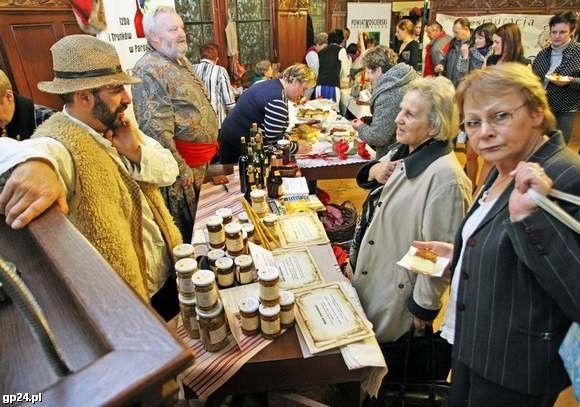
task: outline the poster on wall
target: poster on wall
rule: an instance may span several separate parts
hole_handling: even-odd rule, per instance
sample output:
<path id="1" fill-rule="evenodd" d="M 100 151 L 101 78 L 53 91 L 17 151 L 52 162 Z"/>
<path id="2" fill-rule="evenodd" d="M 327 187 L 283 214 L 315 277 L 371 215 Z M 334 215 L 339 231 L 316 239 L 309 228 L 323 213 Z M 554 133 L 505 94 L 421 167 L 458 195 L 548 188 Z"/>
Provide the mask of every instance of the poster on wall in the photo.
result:
<path id="1" fill-rule="evenodd" d="M 376 44 L 382 44 L 388 46 L 390 41 L 390 28 L 392 3 L 355 3 L 349 2 L 347 5 L 347 26 L 351 31 L 350 36 L 347 40 L 347 44 L 354 43 L 358 43 L 359 34 L 367 35 L 375 40 Z"/>
<path id="2" fill-rule="evenodd" d="M 550 37 L 549 24 L 549 20 L 553 15 L 534 15 L 512 14 L 493 14 L 489 15 L 467 17 L 471 23 L 471 28 L 474 29 L 485 22 L 492 22 L 498 27 L 507 23 L 516 23 L 520 29 L 522 36 L 522 41 L 524 49 L 524 56 L 533 60 L 540 50 L 548 45 Z M 459 17 L 443 14 L 437 14 L 437 20 L 443 27 L 446 32 L 450 34 L 452 33 L 453 22 Z"/>

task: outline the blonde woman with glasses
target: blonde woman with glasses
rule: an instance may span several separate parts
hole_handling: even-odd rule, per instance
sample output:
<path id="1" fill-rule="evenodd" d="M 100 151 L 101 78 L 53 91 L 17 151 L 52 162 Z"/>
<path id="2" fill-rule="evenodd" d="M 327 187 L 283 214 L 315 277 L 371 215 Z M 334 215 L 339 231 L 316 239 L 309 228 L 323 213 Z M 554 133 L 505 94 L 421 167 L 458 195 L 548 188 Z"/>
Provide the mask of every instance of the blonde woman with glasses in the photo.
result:
<path id="1" fill-rule="evenodd" d="M 450 397 L 450 406 L 489 406 L 491 401 L 498 406 L 552 406 L 560 391 L 570 384 L 557 351 L 572 321 L 580 321 L 580 256 L 580 236 L 537 206 L 529 190 L 545 196 L 553 189 L 580 196 L 580 158 L 565 146 L 561 132 L 556 130 L 554 115 L 549 108 L 545 89 L 528 67 L 517 63 L 506 63 L 473 72 L 459 84 L 456 97 L 461 113 L 463 126 L 477 153 L 495 166 L 461 225 L 453 245 L 436 242 L 415 242 L 415 246 L 434 249 L 438 255 L 451 258 L 452 283 L 451 296 L 441 335 L 453 343 L 453 375 Z M 580 208 L 560 201 L 561 208 L 577 220 L 580 216 Z"/>

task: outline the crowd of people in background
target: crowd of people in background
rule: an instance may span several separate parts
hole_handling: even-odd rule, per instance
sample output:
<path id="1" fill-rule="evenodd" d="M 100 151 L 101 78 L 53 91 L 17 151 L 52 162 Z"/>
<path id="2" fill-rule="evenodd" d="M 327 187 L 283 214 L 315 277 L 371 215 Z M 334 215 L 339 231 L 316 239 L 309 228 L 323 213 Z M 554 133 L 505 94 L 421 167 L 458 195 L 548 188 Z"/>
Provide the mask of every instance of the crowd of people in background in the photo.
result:
<path id="1" fill-rule="evenodd" d="M 315 34 L 303 60 L 282 70 L 267 60 L 257 62 L 250 85 L 237 100 L 227 71 L 219 62 L 220 48 L 214 43 L 203 44 L 197 64 L 184 58 L 188 47 L 182 19 L 171 7 L 161 6 L 145 15 L 143 23 L 149 49 L 133 68 L 133 78 L 121 71 L 118 55 L 111 45 L 90 36 L 67 36 L 52 47 L 55 80 L 37 84 L 42 91 L 62 95 L 64 111 L 55 113 L 15 94 L 5 74 L 0 70 L 0 126 L 4 137 L 0 139 L 0 206 L 12 228 L 22 228 L 55 202 L 129 285 L 167 320 L 177 313 L 175 279 L 168 278 L 172 254 L 167 250 L 183 240 L 191 241 L 198 195 L 210 163 L 218 157 L 222 163 L 237 163 L 243 131 L 256 122 L 263 131 L 265 144 L 273 144 L 283 138 L 288 124 L 289 102 L 315 98 L 330 99 L 339 111 L 342 91 L 370 87 L 371 122 L 356 117 L 351 123 L 361 139 L 375 149 L 376 157 L 359 171 L 357 184 L 370 192 L 351 246 L 352 282 L 381 345 L 399 341 L 413 327 L 420 331 L 439 313 L 443 291 L 450 285 L 450 301 L 441 335 L 453 346 L 452 406 L 485 405 L 491 394 L 500 405 L 549 406 L 569 382 L 556 352 L 570 323 L 580 321 L 579 236 L 542 211 L 528 193 L 530 189 L 545 196 L 555 189 L 580 196 L 580 158 L 567 147 L 580 100 L 580 45 L 574 37 L 578 19 L 573 12 L 559 12 L 549 20 L 550 44 L 531 60 L 525 56 L 519 25 L 484 23 L 473 29 L 469 18 L 456 18 L 449 36 L 438 21 L 401 19 L 395 26 L 396 46 L 379 45 L 368 33 L 359 33 L 356 43 L 347 44 L 351 31 L 339 29 Z M 449 259 L 451 265 L 442 279 L 408 273 L 396 264 L 412 243 Z M 452 148 L 458 143 L 466 143 L 466 167 L 462 169 Z M 123 113 L 133 100 L 137 125 L 129 122 Z M 580 208 L 562 203 L 561 208 L 577 220 Z M 310 147 L 292 142 L 291 153 L 307 153 Z M 422 57 L 422 31 L 429 38 Z M 132 100 L 123 85 L 132 85 Z"/>

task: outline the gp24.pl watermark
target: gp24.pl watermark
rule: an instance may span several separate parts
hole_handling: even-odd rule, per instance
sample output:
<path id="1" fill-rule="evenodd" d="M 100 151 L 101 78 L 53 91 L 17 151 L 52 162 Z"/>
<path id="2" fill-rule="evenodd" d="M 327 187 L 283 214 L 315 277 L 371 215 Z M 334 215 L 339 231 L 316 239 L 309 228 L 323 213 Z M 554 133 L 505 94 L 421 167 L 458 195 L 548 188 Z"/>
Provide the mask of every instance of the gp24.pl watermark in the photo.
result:
<path id="1" fill-rule="evenodd" d="M 2 395 L 2 400 L 3 404 L 9 404 L 25 402 L 33 404 L 42 402 L 42 393 L 37 393 L 33 394 L 29 393 L 16 393 L 14 394 L 6 394 Z"/>

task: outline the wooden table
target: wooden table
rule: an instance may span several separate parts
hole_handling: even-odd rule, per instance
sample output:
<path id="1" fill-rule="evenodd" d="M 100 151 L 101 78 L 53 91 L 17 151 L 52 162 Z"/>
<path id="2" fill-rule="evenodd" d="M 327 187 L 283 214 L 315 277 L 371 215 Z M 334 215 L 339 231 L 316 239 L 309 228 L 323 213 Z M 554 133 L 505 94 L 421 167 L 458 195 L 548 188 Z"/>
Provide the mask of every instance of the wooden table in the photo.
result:
<path id="1" fill-rule="evenodd" d="M 349 382 L 360 382 L 364 370 L 358 369 L 349 371 L 340 352 L 320 355 L 305 359 L 302 354 L 295 329 L 291 328 L 273 343 L 266 347 L 251 359 L 218 390 L 217 394 L 233 394 L 252 393 L 276 390 L 289 389 L 303 386 L 331 384 Z M 214 212 L 217 207 L 223 206 L 231 208 L 235 216 L 242 211 L 238 196 L 234 191 L 239 191 L 239 182 L 232 180 L 229 186 L 229 192 L 209 184 L 204 184 L 201 190 L 195 224 L 195 229 L 203 228 L 205 218 Z M 232 166 L 214 166 L 208 172 L 210 176 L 230 170 Z"/>

